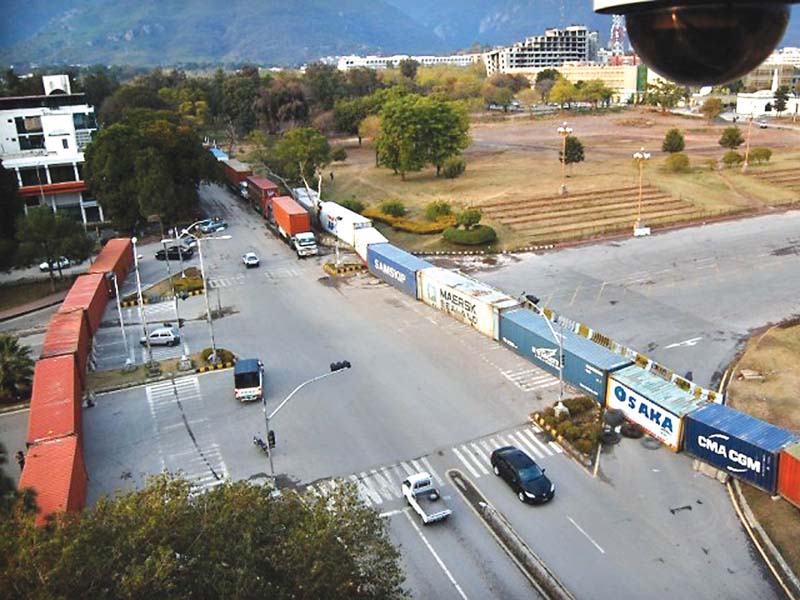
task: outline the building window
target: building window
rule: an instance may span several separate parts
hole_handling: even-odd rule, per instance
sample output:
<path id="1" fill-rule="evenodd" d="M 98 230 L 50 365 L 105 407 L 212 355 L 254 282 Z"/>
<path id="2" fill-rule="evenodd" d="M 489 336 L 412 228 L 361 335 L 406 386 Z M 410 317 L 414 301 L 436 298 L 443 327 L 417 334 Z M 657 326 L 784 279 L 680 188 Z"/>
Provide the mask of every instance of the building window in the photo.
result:
<path id="1" fill-rule="evenodd" d="M 20 136 L 19 141 L 20 149 L 24 150 L 45 149 L 44 135 L 29 135 L 27 136 Z"/>
<path id="2" fill-rule="evenodd" d="M 97 127 L 94 113 L 73 113 L 73 119 L 74 125 L 76 130 L 91 129 L 96 129 Z"/>
<path id="3" fill-rule="evenodd" d="M 75 181 L 75 175 L 73 167 L 71 164 L 68 165 L 49 166 L 50 174 L 52 183 L 62 183 Z"/>
<path id="4" fill-rule="evenodd" d="M 20 168 L 19 172 L 22 183 L 22 186 L 30 186 L 47 185 L 48 181 L 47 178 L 47 174 L 44 167 L 27 167 L 25 168 Z"/>
<path id="5" fill-rule="evenodd" d="M 16 117 L 15 119 L 17 131 L 18 134 L 35 133 L 39 133 L 43 131 L 41 121 L 41 117 L 37 116 L 32 117 Z"/>
<path id="6" fill-rule="evenodd" d="M 65 137 L 65 139 L 62 139 L 62 144 L 64 149 L 68 149 L 69 147 L 68 141 Z"/>

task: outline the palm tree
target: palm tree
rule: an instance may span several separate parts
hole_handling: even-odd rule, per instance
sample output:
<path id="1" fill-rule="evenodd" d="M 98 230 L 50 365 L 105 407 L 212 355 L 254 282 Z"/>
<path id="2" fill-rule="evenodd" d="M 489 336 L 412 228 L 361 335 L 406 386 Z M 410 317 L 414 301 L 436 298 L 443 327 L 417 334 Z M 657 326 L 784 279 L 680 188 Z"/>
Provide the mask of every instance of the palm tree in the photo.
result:
<path id="1" fill-rule="evenodd" d="M 0 403 L 8 403 L 18 401 L 30 391 L 32 382 L 34 361 L 29 357 L 30 349 L 26 346 L 21 346 L 16 337 L 5 334 L 0 334 Z"/>

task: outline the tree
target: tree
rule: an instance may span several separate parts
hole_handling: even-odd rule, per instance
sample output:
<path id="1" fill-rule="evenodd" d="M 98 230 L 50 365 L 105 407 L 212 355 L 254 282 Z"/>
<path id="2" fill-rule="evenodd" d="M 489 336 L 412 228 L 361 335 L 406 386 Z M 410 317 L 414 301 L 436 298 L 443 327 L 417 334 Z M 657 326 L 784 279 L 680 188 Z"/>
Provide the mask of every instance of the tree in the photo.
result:
<path id="1" fill-rule="evenodd" d="M 163 110 L 167 108 L 167 103 L 159 97 L 158 93 L 146 87 L 131 85 L 124 85 L 104 100 L 99 113 L 99 120 L 103 125 L 108 126 L 123 120 L 126 112 L 132 109 L 140 109 Z"/>
<path id="2" fill-rule="evenodd" d="M 552 68 L 547 68 L 538 72 L 536 76 L 535 83 L 537 84 L 543 81 L 552 81 L 554 82 L 560 78 L 561 78 L 561 74 L 556 69 Z"/>
<path id="3" fill-rule="evenodd" d="M 376 70 L 363 67 L 356 68 L 348 70 L 345 75 L 346 95 L 352 97 L 361 97 L 371 95 L 383 86 Z"/>
<path id="4" fill-rule="evenodd" d="M 564 161 L 566 165 L 577 163 L 584 161 L 584 148 L 579 139 L 573 136 L 566 136 L 566 152 L 559 151 L 559 161 Z"/>
<path id="5" fill-rule="evenodd" d="M 418 61 L 411 59 L 402 59 L 399 64 L 400 71 L 403 76 L 411 80 L 414 80 L 417 74 L 418 69 L 420 65 Z"/>
<path id="6" fill-rule="evenodd" d="M 440 175 L 442 167 L 449 158 L 456 156 L 469 145 L 469 119 L 465 109 L 461 106 L 434 98 L 421 98 L 418 103 L 418 108 L 423 111 L 426 122 L 427 136 L 426 142 L 427 150 L 427 161 L 436 166 L 436 175 Z"/>
<path id="7" fill-rule="evenodd" d="M 740 164 L 744 161 L 744 157 L 740 154 L 734 150 L 729 150 L 723 155 L 722 161 L 725 166 L 729 167 L 729 168 Z"/>
<path id="8" fill-rule="evenodd" d="M 683 136 L 679 129 L 676 128 L 672 128 L 668 130 L 662 143 L 662 151 L 670 153 L 682 152 L 685 147 L 685 141 Z"/>
<path id="9" fill-rule="evenodd" d="M 557 80 L 550 91 L 549 96 L 550 100 L 562 106 L 565 104 L 568 106 L 578 98 L 578 92 L 574 84 L 562 77 L 561 79 Z"/>
<path id="10" fill-rule="evenodd" d="M 580 91 L 580 96 L 582 100 L 593 103 L 596 109 L 599 104 L 608 105 L 614 93 L 602 80 L 590 80 L 585 82 Z"/>
<path id="11" fill-rule="evenodd" d="M 665 168 L 670 172 L 677 173 L 689 171 L 690 162 L 688 156 L 682 152 L 676 152 L 669 155 L 665 162 Z"/>
<path id="12" fill-rule="evenodd" d="M 16 226 L 18 217 L 23 213 L 23 202 L 18 193 L 18 182 L 14 172 L 4 168 L 0 160 L 0 270 L 7 270 L 14 266 L 14 256 L 17 248 L 16 239 Z"/>
<path id="13" fill-rule="evenodd" d="M 724 108 L 720 98 L 707 98 L 701 107 L 700 111 L 705 117 L 710 124 L 723 112 Z"/>
<path id="14" fill-rule="evenodd" d="M 531 88 L 526 88 L 517 93 L 516 97 L 523 106 L 527 106 L 532 116 L 533 114 L 533 110 L 537 100 L 539 98 L 539 94 Z"/>
<path id="15" fill-rule="evenodd" d="M 260 119 L 267 127 L 270 133 L 278 133 L 282 128 L 295 126 L 306 123 L 310 111 L 308 99 L 304 88 L 299 79 L 290 74 L 280 74 L 266 87 L 259 90 L 257 99 L 253 102 L 253 107 Z"/>
<path id="16" fill-rule="evenodd" d="M 119 83 L 107 67 L 101 65 L 97 65 L 92 67 L 83 74 L 80 80 L 88 102 L 95 107 L 101 107 L 103 102 L 119 88 Z"/>
<path id="17" fill-rule="evenodd" d="M 336 66 L 319 63 L 315 63 L 307 66 L 302 82 L 308 87 L 310 101 L 322 110 L 332 110 L 336 101 L 344 96 L 346 92 L 344 75 Z"/>
<path id="18" fill-rule="evenodd" d="M 480 223 L 482 216 L 480 209 L 465 209 L 456 216 L 457 224 L 467 230 L 472 229 Z"/>
<path id="19" fill-rule="evenodd" d="M 190 481 L 163 475 L 150 479 L 145 489 L 124 492 L 113 498 L 104 497 L 80 515 L 61 515 L 47 528 L 34 528 L 33 515 L 16 501 L 7 518 L 0 519 L 0 554 L 5 560 L 0 575 L 0 585 L 8 599 L 37 597 L 48 598 L 268 598 L 393 599 L 405 597 L 401 587 L 403 580 L 398 551 L 391 543 L 386 522 L 377 512 L 362 505 L 353 486 L 344 486 L 323 499 L 286 489 L 274 497 L 271 488 L 246 482 L 226 483 L 200 495 L 192 493 Z"/>
<path id="20" fill-rule="evenodd" d="M 326 138 L 316 130 L 311 128 L 298 128 L 287 132 L 274 146 L 270 163 L 279 174 L 290 181 L 298 182 L 305 179 L 307 181 L 316 180 L 318 172 L 332 161 L 331 148 Z"/>
<path id="21" fill-rule="evenodd" d="M 93 244 L 80 224 L 59 213 L 54 213 L 50 207 L 43 206 L 30 209 L 26 216 L 17 217 L 17 239 L 19 243 L 18 258 L 20 264 L 27 265 L 43 262 L 53 263 L 61 256 L 80 261 L 88 258 Z M 50 269 L 51 290 L 55 291 L 54 271 Z M 61 266 L 58 270 L 61 277 Z"/>
<path id="22" fill-rule="evenodd" d="M 549 79 L 542 79 L 541 81 L 537 81 L 534 87 L 535 91 L 539 94 L 540 97 L 543 102 L 547 102 L 549 98 L 551 91 L 555 84 L 557 80 Z"/>
<path id="23" fill-rule="evenodd" d="M 771 159 L 772 153 L 770 149 L 762 147 L 758 147 L 753 149 L 750 153 L 750 159 L 754 162 L 758 163 L 767 162 Z"/>
<path id="24" fill-rule="evenodd" d="M 256 76 L 242 74 L 226 78 L 223 85 L 222 111 L 226 121 L 231 147 L 239 139 L 251 131 L 256 125 L 256 115 L 254 111 L 254 103 L 259 92 L 259 80 L 256 72 Z"/>
<path id="25" fill-rule="evenodd" d="M 20 345 L 16 337 L 5 334 L 0 334 L 0 404 L 18 402 L 29 396 L 32 383 L 34 361 L 30 357 L 30 348 Z"/>
<path id="26" fill-rule="evenodd" d="M 651 105 L 660 106 L 662 113 L 677 106 L 678 102 L 685 97 L 687 90 L 685 86 L 662 80 L 656 83 L 647 85 L 646 92 L 646 102 Z"/>
<path id="27" fill-rule="evenodd" d="M 334 125 L 337 131 L 344 133 L 359 135 L 359 124 L 367 117 L 367 104 L 360 98 L 345 100 L 338 100 L 335 105 L 333 113 Z M 360 134 L 358 138 L 360 146 L 362 142 Z"/>
<path id="28" fill-rule="evenodd" d="M 783 85 L 779 86 L 775 92 L 774 108 L 778 116 L 786 110 L 788 98 L 789 98 L 789 86 Z"/>
<path id="29" fill-rule="evenodd" d="M 719 145 L 726 148 L 735 149 L 739 147 L 744 141 L 741 130 L 738 127 L 735 126 L 731 127 L 725 128 L 719 140 Z"/>
<path id="30" fill-rule="evenodd" d="M 488 82 L 482 87 L 481 93 L 483 100 L 489 105 L 494 105 L 502 107 L 506 112 L 509 107 L 515 93 L 508 87 L 499 87 Z"/>

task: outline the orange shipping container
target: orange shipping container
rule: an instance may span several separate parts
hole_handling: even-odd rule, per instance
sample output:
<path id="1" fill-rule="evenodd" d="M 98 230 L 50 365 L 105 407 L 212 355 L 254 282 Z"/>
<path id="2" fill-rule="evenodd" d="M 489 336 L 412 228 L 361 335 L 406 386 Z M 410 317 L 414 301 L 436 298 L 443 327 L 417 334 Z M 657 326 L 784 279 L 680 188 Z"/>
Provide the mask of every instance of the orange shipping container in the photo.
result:
<path id="1" fill-rule="evenodd" d="M 114 271 L 118 280 L 118 285 L 121 287 L 133 262 L 133 247 L 130 238 L 115 238 L 108 241 L 87 272 L 95 274 L 103 274 Z M 110 295 L 113 295 L 113 282 L 109 287 Z"/>
<path id="2" fill-rule="evenodd" d="M 280 230 L 282 237 L 290 238 L 299 233 L 311 231 L 310 220 L 310 214 L 292 198 L 287 196 L 280 196 L 273 199 L 272 203 L 274 219 Z"/>
<path id="3" fill-rule="evenodd" d="M 784 498 L 799 508 L 800 508 L 800 442 L 782 449 L 779 460 L 778 485 L 778 493 Z"/>
<path id="4" fill-rule="evenodd" d="M 108 289 L 104 274 L 90 273 L 78 277 L 73 284 L 58 312 L 68 312 L 75 309 L 85 309 L 89 327 L 92 336 L 97 330 L 101 322 L 105 308 L 109 298 Z"/>
<path id="5" fill-rule="evenodd" d="M 27 442 L 28 446 L 44 441 L 82 433 L 82 414 L 81 405 L 82 389 L 74 355 L 66 355 L 39 360 L 35 365 L 28 426 Z"/>
<path id="6" fill-rule="evenodd" d="M 82 379 L 86 369 L 91 338 L 84 310 L 73 310 L 72 311 L 56 313 L 50 320 L 44 340 L 40 357 L 42 359 L 57 356 L 74 355 L 77 363 L 79 375 Z"/>
<path id="7" fill-rule="evenodd" d="M 37 444 L 29 449 L 19 483 L 19 489 L 31 488 L 35 491 L 38 510 L 35 523 L 39 526 L 46 524 L 46 517 L 57 512 L 78 512 L 86 505 L 87 477 L 81 446 L 76 436 L 70 436 Z"/>

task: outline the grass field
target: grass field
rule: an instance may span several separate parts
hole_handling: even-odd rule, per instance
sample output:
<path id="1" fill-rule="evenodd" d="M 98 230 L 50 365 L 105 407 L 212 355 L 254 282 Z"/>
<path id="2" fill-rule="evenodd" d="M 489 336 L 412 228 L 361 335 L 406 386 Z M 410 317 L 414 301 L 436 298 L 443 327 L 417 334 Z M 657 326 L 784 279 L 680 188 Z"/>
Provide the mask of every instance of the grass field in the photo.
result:
<path id="1" fill-rule="evenodd" d="M 565 116 L 472 124 L 472 145 L 464 152 L 468 171 L 455 181 L 436 177 L 433 168 L 407 175 L 405 182 L 388 169 L 374 167 L 374 148 L 370 145 L 348 147 L 348 161 L 332 166 L 336 180 L 328 182 L 327 197 L 335 201 L 354 198 L 372 206 L 387 200 L 401 200 L 413 218 L 422 218 L 425 205 L 434 200 L 446 200 L 457 210 L 467 207 L 485 207 L 483 222 L 496 228 L 500 237 L 499 248 L 506 249 L 533 244 L 600 236 L 630 230 L 636 217 L 638 197 L 638 170 L 631 155 L 642 146 L 653 154 L 644 169 L 645 192 L 653 196 L 643 205 L 643 223 L 653 228 L 683 222 L 694 222 L 735 213 L 761 211 L 777 206 L 800 204 L 800 188 L 789 175 L 770 177 L 769 172 L 783 170 L 800 161 L 800 132 L 785 130 L 753 130 L 752 147 L 766 146 L 773 150 L 773 159 L 768 165 L 752 165 L 745 176 L 739 169 L 710 169 L 707 162 L 720 159 L 725 150 L 716 143 L 724 126 L 633 109 L 623 114 L 576 116 L 570 123 L 585 148 L 586 161 L 567 168 L 566 184 L 569 192 L 564 198 L 557 195 L 563 178 L 558 157 L 560 140 L 555 130 Z M 678 175 L 665 172 L 663 165 L 667 155 L 659 150 L 665 133 L 671 126 L 683 129 L 692 172 Z M 439 235 L 417 236 L 388 231 L 387 238 L 414 250 L 442 250 L 448 247 Z M 504 204 L 513 210 L 503 211 Z"/>
<path id="2" fill-rule="evenodd" d="M 38 300 L 54 293 L 49 278 L 32 281 L 22 281 L 0 285 L 0 311 L 9 309 L 30 302 Z M 69 289 L 74 281 L 76 275 L 65 275 L 62 279 L 56 276 L 55 281 L 55 291 L 58 292 L 64 290 Z"/>
<path id="3" fill-rule="evenodd" d="M 749 369 L 757 371 L 765 377 L 763 381 L 736 381 L 736 372 L 728 390 L 728 402 L 737 409 L 800 434 L 800 360 L 800 325 L 773 327 L 763 335 L 751 339 L 736 370 Z M 773 500 L 770 495 L 745 485 L 743 491 L 754 513 L 773 541 L 777 545 L 795 573 L 800 573 L 800 511 L 787 502 Z"/>

